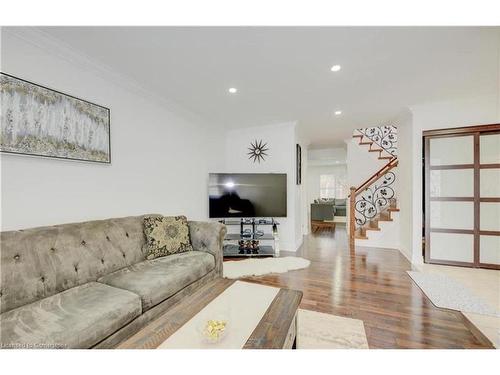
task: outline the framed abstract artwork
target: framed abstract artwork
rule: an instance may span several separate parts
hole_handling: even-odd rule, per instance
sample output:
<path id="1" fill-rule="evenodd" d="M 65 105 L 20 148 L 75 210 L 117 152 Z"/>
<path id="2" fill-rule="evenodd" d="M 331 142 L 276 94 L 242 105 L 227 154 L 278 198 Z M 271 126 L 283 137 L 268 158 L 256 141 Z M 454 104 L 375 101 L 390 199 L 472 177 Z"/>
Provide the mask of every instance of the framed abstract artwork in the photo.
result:
<path id="1" fill-rule="evenodd" d="M 0 152 L 5 153 L 18 154 L 103 163 L 111 163 L 110 133 L 110 109 L 90 102 L 4 73 L 0 73 L 0 101 L 1 111 Z"/>

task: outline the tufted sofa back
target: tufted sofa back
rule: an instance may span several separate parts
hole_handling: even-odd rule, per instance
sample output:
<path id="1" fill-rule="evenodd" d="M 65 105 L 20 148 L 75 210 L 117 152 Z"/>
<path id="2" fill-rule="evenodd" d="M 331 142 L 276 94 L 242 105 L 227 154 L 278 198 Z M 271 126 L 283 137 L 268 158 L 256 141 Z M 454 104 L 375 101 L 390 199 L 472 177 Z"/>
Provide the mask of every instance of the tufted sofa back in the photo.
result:
<path id="1" fill-rule="evenodd" d="M 0 313 L 4 312 L 58 293 L 62 291 L 97 279 L 102 276 L 145 259 L 142 249 L 145 240 L 143 232 L 143 216 L 128 217 L 59 225 L 22 230 L 2 232 L 0 236 Z"/>

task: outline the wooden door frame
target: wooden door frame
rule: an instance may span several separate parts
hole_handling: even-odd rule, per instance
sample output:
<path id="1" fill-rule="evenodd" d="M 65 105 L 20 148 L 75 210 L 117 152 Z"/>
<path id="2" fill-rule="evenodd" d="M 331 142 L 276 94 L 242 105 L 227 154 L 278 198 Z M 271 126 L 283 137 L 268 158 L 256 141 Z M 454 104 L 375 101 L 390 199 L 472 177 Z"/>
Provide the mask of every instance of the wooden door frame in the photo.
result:
<path id="1" fill-rule="evenodd" d="M 500 164 L 480 164 L 480 136 L 487 133 L 491 134 L 500 133 L 500 124 L 489 124 L 464 127 L 432 130 L 423 132 L 422 138 L 424 147 L 424 177 L 423 181 L 424 197 L 424 209 L 425 215 L 423 223 L 425 236 L 424 255 L 424 262 L 427 263 L 481 268 L 500 269 L 500 265 L 483 263 L 480 262 L 480 235 L 487 235 L 500 236 L 500 231 L 488 231 L 480 230 L 480 202 L 500 202 L 500 197 L 490 197 L 480 198 L 480 170 L 490 168 L 500 168 Z M 474 216 L 473 229 L 464 230 L 458 229 L 430 228 L 430 201 L 447 201 L 474 202 Z M 436 166 L 430 167 L 430 139 L 445 138 L 464 136 L 469 136 L 473 135 L 473 143 L 474 151 L 472 164 Z M 460 169 L 473 169 L 474 177 L 473 197 L 437 197 L 431 198 L 430 193 L 430 170 Z M 432 259 L 430 255 L 430 232 L 473 234 L 473 262 L 467 262 Z"/>

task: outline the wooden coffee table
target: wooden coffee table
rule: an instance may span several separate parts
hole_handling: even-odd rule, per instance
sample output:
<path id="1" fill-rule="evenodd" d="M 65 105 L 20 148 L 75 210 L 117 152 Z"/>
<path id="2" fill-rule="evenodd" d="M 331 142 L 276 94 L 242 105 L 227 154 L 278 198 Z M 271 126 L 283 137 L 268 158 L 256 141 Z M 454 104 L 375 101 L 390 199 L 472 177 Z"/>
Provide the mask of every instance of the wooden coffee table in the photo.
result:
<path id="1" fill-rule="evenodd" d="M 313 233 L 314 233 L 321 229 L 328 229 L 335 230 L 336 223 L 332 220 L 312 220 L 311 223 L 311 229 Z"/>
<path id="2" fill-rule="evenodd" d="M 194 323 L 188 324 L 200 313 L 200 317 L 224 298 L 218 298 L 223 292 L 226 297 L 231 290 L 226 289 L 244 286 L 246 283 L 251 290 L 258 285 L 239 281 L 234 285 L 235 281 L 227 279 L 217 279 L 185 298 L 130 338 L 120 344 L 117 348 L 130 349 L 152 349 L 160 347 L 165 347 L 165 343 L 178 342 L 179 337 L 186 331 L 186 336 L 181 337 L 184 348 L 199 348 L 201 336 L 197 336 L 192 327 Z M 229 348 L 240 349 L 289 349 L 295 346 L 297 318 L 297 312 L 302 296 L 302 292 L 293 290 L 273 288 L 274 297 L 269 297 L 269 304 L 262 314 L 250 316 L 257 323 L 250 326 L 249 336 L 243 337 L 242 345 L 236 345 Z M 244 308 L 245 295 L 233 294 L 231 307 L 234 311 L 231 320 L 228 324 L 228 328 L 236 329 L 242 322 L 238 320 L 241 312 L 242 320 L 245 314 L 248 316 L 248 303 L 245 311 L 237 311 Z M 211 344 L 211 348 L 217 348 L 217 344 Z M 226 348 L 230 341 L 225 341 Z M 259 285 L 259 287 L 270 288 L 265 286 Z M 241 304 L 237 301 L 241 297 Z M 247 331 L 249 327 L 247 323 Z M 178 331 L 177 335 L 173 335 Z"/>

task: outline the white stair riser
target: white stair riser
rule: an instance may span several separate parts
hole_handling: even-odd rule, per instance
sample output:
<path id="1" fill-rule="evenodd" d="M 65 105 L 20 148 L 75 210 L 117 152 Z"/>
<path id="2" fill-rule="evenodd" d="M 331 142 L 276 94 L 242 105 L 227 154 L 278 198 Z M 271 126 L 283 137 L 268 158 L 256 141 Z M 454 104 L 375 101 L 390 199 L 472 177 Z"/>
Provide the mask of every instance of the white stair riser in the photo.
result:
<path id="1" fill-rule="evenodd" d="M 400 245 L 399 230 L 400 232 L 400 215 L 398 211 L 391 212 L 392 221 L 379 221 L 378 225 L 381 231 L 372 231 L 368 230 L 367 235 L 368 239 L 356 239 L 354 243 L 358 246 L 373 247 L 381 247 L 397 249 Z"/>

